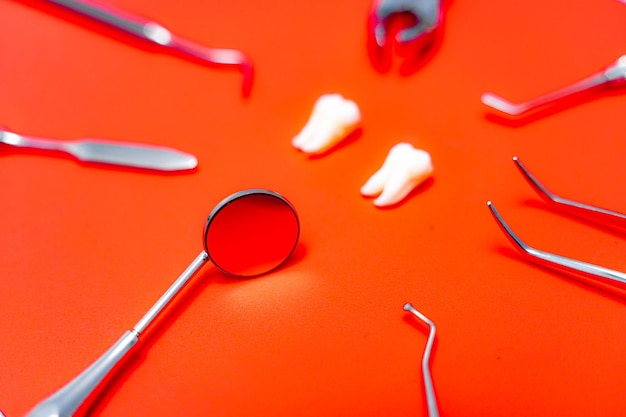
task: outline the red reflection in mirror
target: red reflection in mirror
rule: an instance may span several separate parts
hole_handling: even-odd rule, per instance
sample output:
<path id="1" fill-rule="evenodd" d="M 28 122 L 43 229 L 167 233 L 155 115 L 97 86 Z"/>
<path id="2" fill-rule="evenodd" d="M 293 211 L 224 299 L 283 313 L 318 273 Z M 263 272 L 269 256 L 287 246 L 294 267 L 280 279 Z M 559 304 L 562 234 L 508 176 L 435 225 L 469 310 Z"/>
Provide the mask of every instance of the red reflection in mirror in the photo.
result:
<path id="1" fill-rule="evenodd" d="M 213 263 L 220 269 L 232 275 L 247 277 L 263 274 L 272 270 L 281 265 L 292 253 L 297 243 L 299 234 L 299 222 L 294 207 L 278 194 L 265 190 L 248 190 L 231 196 L 220 203 L 210 215 L 205 227 L 205 249 Z"/>

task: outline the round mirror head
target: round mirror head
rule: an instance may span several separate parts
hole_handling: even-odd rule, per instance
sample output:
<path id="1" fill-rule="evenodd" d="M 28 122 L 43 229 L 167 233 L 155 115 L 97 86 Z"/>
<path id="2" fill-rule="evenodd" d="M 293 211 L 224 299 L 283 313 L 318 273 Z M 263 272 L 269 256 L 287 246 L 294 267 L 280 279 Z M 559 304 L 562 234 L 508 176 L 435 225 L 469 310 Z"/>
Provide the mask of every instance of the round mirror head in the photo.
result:
<path id="1" fill-rule="evenodd" d="M 228 197 L 215 207 L 209 216 L 204 229 L 204 243 L 206 251 L 214 265 L 223 271 L 232 275 L 243 277 L 251 277 L 266 273 L 280 266 L 291 254 L 295 248 L 299 237 L 299 222 L 295 209 L 285 198 L 275 192 L 259 189 L 240 191 Z"/>

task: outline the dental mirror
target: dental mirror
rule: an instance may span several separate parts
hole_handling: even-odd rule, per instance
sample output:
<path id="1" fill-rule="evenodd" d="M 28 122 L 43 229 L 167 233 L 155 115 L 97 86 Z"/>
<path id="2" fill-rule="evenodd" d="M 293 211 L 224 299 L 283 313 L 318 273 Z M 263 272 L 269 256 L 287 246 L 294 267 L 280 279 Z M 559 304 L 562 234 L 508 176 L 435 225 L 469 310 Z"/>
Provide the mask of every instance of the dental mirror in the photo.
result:
<path id="1" fill-rule="evenodd" d="M 110 349 L 80 374 L 62 388 L 40 403 L 29 413 L 27 417 L 79 416 L 87 413 L 91 400 L 95 398 L 97 391 L 119 367 L 117 365 L 140 340 L 140 336 L 206 262 L 211 261 L 220 270 L 232 276 L 246 278 L 262 275 L 276 269 L 286 261 L 295 249 L 299 236 L 299 221 L 295 209 L 284 197 L 272 191 L 261 189 L 251 189 L 235 193 L 220 202 L 209 215 L 204 228 L 204 249 L 134 327 L 126 332 Z"/>
<path id="2" fill-rule="evenodd" d="M 214 265 L 225 272 L 238 277 L 251 277 L 264 274 L 280 266 L 289 256 L 294 249 L 298 239 L 299 225 L 295 210 L 285 199 L 275 193 L 264 190 L 247 190 L 232 195 L 217 205 L 209 216 L 204 229 L 204 247 Z"/>

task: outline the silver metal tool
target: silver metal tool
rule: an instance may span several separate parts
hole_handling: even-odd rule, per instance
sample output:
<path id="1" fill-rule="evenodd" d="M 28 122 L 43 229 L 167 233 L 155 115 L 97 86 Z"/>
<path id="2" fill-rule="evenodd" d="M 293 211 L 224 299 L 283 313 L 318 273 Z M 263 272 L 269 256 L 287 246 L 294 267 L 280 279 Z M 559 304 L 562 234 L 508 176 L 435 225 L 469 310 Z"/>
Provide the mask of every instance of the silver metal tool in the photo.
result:
<path id="1" fill-rule="evenodd" d="M 429 417 L 439 417 L 439 412 L 430 370 L 430 358 L 436 335 L 436 327 L 433 321 L 432 321 L 423 314 L 413 307 L 410 303 L 406 303 L 403 307 L 404 310 L 411 313 L 426 324 L 429 328 L 429 333 L 422 359 L 422 372 L 426 396 Z"/>
<path id="2" fill-rule="evenodd" d="M 540 97 L 521 103 L 513 103 L 503 98 L 492 93 L 484 93 L 481 97 L 481 101 L 486 105 L 501 112 L 514 116 L 518 116 L 546 106 L 576 94 L 602 87 L 607 87 L 622 86 L 626 80 L 626 55 L 623 55 L 614 63 L 603 70 L 575 83 Z"/>
<path id="3" fill-rule="evenodd" d="M 114 28 L 141 40 L 182 54 L 194 59 L 199 60 L 211 65 L 221 65 L 238 67 L 243 74 L 242 95 L 248 96 L 252 87 L 253 71 L 253 65 L 251 59 L 241 51 L 233 49 L 210 48 L 176 35 L 158 23 L 150 20 L 104 4 L 86 0 L 43 0 L 43 1 L 63 7 L 73 12 Z"/>
<path id="4" fill-rule="evenodd" d="M 204 230 L 204 249 L 131 330 L 126 331 L 112 347 L 84 371 L 55 393 L 35 406 L 26 417 L 66 417 L 84 415 L 89 411 L 90 401 L 94 399 L 98 389 L 102 389 L 107 377 L 119 369 L 118 365 L 124 360 L 135 345 L 140 345 L 141 337 L 153 322 L 160 316 L 203 265 L 210 261 L 221 271 L 240 278 L 249 278 L 267 273 L 281 266 L 289 257 L 295 248 L 299 237 L 299 221 L 294 207 L 282 196 L 272 191 L 260 189 L 252 189 L 238 192 L 221 201 L 211 212 L 206 222 Z"/>
<path id="5" fill-rule="evenodd" d="M 401 62 L 398 68 L 400 74 L 406 76 L 412 74 L 420 68 L 432 57 L 437 50 L 436 46 L 441 38 L 443 14 L 442 0 L 373 0 L 368 19 L 367 49 L 371 64 L 379 73 L 384 73 L 391 69 L 395 60 L 393 55 L 399 55 Z"/>
<path id="6" fill-rule="evenodd" d="M 406 45 L 416 41 L 429 35 L 440 25 L 442 16 L 441 0 L 378 0 L 374 2 L 371 11 L 371 28 L 378 46 L 383 47 L 388 43 L 387 36 L 387 31 L 390 20 L 397 17 L 402 14 L 407 14 L 411 16 L 414 22 L 411 26 L 404 28 L 397 33 L 396 41 L 400 44 Z"/>
<path id="7" fill-rule="evenodd" d="M 574 272 L 598 282 L 614 286 L 623 287 L 626 283 L 626 274 L 618 271 L 533 248 L 522 241 L 512 230 L 503 219 L 490 200 L 487 204 L 498 225 L 513 244 L 526 258 L 541 265 L 569 272 Z M 621 225 L 626 224 L 626 215 L 601 208 L 570 200 L 557 196 L 546 189 L 524 166 L 516 156 L 513 160 L 525 178 L 544 200 L 552 206 L 556 208 L 604 226 L 612 224 Z"/>
<path id="8" fill-rule="evenodd" d="M 64 141 L 20 135 L 0 128 L 0 143 L 17 147 L 38 149 L 65 152 L 84 162 L 93 162 L 162 171 L 176 171 L 189 170 L 195 168 L 198 162 L 195 156 L 171 148 L 165 147 L 133 143 L 118 142 L 90 139 L 84 139 L 72 141 Z"/>

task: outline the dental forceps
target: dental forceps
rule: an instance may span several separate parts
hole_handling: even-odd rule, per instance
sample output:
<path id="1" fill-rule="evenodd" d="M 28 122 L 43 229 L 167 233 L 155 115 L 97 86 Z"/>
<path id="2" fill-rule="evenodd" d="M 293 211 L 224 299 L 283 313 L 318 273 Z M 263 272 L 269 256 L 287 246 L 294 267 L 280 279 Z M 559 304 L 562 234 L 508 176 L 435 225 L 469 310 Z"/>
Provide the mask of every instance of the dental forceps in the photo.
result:
<path id="1" fill-rule="evenodd" d="M 488 206 L 498 225 L 513 244 L 522 254 L 530 260 L 539 264 L 568 272 L 575 272 L 600 283 L 618 286 L 626 284 L 626 273 L 621 272 L 600 266 L 533 248 L 522 241 L 505 222 L 490 200 Z M 514 162 L 524 177 L 543 200 L 555 208 L 604 226 L 626 226 L 626 215 L 609 210 L 563 198 L 552 193 L 533 176 L 519 160 L 516 156 Z"/>
<path id="2" fill-rule="evenodd" d="M 406 303 L 403 307 L 404 310 L 409 312 L 425 323 L 429 328 L 429 334 L 422 358 L 422 373 L 426 396 L 428 412 L 429 417 L 439 417 L 439 412 L 430 370 L 430 360 L 432 348 L 436 337 L 436 327 L 433 321 L 432 321 L 419 311 L 413 307 L 410 303 Z"/>
<path id="3" fill-rule="evenodd" d="M 623 55 L 612 64 L 607 67 L 603 70 L 570 85 L 534 99 L 520 103 L 513 103 L 503 98 L 492 93 L 485 93 L 481 96 L 481 100 L 484 104 L 508 115 L 517 116 L 551 104 L 574 95 L 601 87 L 613 87 L 622 86 L 626 80 L 626 55 Z"/>
<path id="4" fill-rule="evenodd" d="M 407 49 L 413 46 L 420 47 L 428 47 L 433 40 L 436 29 L 440 27 L 443 14 L 441 0 L 375 0 L 370 13 L 370 34 L 374 41 L 378 54 L 381 55 L 388 45 L 388 30 L 393 21 L 404 15 L 411 19 L 411 23 L 398 31 L 395 40 L 401 48 Z"/>
<path id="5" fill-rule="evenodd" d="M 158 23 L 103 4 L 94 2 L 90 0 L 42 0 L 48 3 L 63 7 L 75 13 L 111 27 L 141 40 L 170 50 L 211 65 L 238 66 L 243 75 L 242 94 L 248 96 L 252 87 L 253 69 L 252 61 L 242 52 L 237 50 L 212 48 L 204 46 L 174 34 Z"/>

